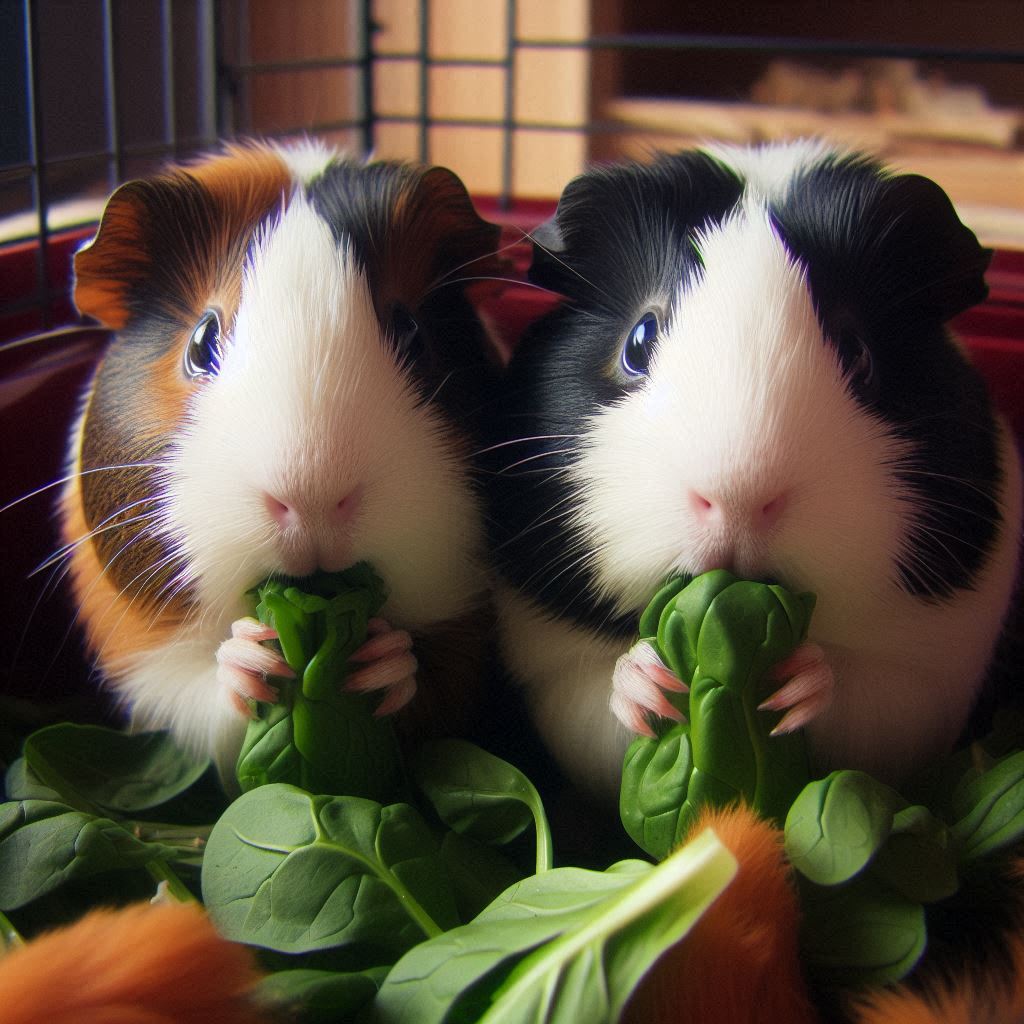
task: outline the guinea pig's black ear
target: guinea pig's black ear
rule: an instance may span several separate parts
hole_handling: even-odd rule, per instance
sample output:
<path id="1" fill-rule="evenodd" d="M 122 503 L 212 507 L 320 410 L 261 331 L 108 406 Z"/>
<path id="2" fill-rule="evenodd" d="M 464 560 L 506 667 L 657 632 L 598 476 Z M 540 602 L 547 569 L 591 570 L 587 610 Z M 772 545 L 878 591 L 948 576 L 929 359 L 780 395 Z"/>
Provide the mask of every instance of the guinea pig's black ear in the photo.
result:
<path id="1" fill-rule="evenodd" d="M 889 179 L 872 214 L 877 228 L 879 270 L 888 280 L 878 282 L 888 294 L 887 306 L 904 314 L 929 318 L 944 322 L 984 299 L 988 293 L 984 275 L 993 253 L 980 245 L 975 234 L 962 223 L 949 197 L 933 180 L 917 175 L 901 175 Z"/>
<path id="2" fill-rule="evenodd" d="M 74 301 L 79 311 L 112 329 L 121 329 L 130 317 L 129 299 L 132 288 L 145 277 L 150 260 L 147 250 L 145 225 L 146 193 L 153 186 L 142 181 L 133 181 L 120 186 L 107 201 L 96 235 L 74 256 Z"/>
<path id="3" fill-rule="evenodd" d="M 550 290 L 558 291 L 565 269 L 562 254 L 565 250 L 565 242 L 557 210 L 554 215 L 539 225 L 530 232 L 529 237 L 532 244 L 532 258 L 528 273 L 528 280 Z"/>

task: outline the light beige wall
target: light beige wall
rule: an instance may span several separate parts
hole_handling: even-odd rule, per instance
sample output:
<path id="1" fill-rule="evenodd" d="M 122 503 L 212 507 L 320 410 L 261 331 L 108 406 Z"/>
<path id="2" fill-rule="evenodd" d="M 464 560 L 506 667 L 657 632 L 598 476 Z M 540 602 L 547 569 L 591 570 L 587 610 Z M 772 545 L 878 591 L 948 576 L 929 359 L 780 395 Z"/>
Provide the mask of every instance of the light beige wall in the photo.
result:
<path id="1" fill-rule="evenodd" d="M 553 40 L 569 43 L 568 48 L 540 49 L 518 46 L 511 74 L 515 99 L 511 115 L 522 126 L 513 130 L 511 193 L 519 197 L 553 197 L 582 166 L 587 155 L 589 53 L 571 45 L 590 35 L 589 0 L 517 0 L 515 32 L 518 41 Z M 452 167 L 476 195 L 500 193 L 504 162 L 508 37 L 506 0 L 430 0 L 428 51 L 431 60 L 477 60 L 495 63 L 492 67 L 431 66 L 428 71 L 427 114 L 432 121 L 486 121 L 492 126 L 432 124 L 427 133 L 425 159 Z M 420 157 L 420 130 L 415 120 L 423 109 L 418 62 L 387 58 L 388 54 L 420 52 L 419 4 L 418 0 L 374 0 L 372 17 L 379 28 L 374 35 L 374 113 L 411 120 L 374 125 L 378 156 Z M 248 49 L 253 62 L 308 60 L 358 54 L 356 4 L 335 0 L 249 0 Z M 254 131 L 279 132 L 359 116 L 359 70 L 315 68 L 251 75 L 245 100 Z M 345 145 L 358 145 L 357 132 L 337 132 L 333 136 Z M 529 125 L 554 125 L 554 131 Z"/>

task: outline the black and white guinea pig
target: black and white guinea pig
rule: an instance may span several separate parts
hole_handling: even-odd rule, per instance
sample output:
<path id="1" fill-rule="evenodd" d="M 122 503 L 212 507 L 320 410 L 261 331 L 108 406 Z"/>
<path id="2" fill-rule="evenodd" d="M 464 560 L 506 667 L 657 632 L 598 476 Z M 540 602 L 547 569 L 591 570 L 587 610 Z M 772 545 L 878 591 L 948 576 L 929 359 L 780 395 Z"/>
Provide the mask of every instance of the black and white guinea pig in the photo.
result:
<path id="1" fill-rule="evenodd" d="M 858 767 L 898 783 L 955 742 L 977 698 L 1014 591 L 1021 527 L 1021 481 L 1017 450 L 946 321 L 984 297 L 988 258 L 938 185 L 920 176 L 892 174 L 872 159 L 805 141 L 754 148 L 717 148 L 660 156 L 651 163 L 596 167 L 567 185 L 553 219 L 537 230 L 531 280 L 564 295 L 562 305 L 534 325 L 511 362 L 495 417 L 488 477 L 491 552 L 500 574 L 495 599 L 503 659 L 523 684 L 539 732 L 568 775 L 597 791 L 616 792 L 623 748 L 632 733 L 649 729 L 648 714 L 670 711 L 662 690 L 678 685 L 642 644 L 629 653 L 639 613 L 665 577 L 720 567 L 818 594 L 808 642 L 776 671 L 781 689 L 765 706 L 788 711 L 782 730 L 805 726 L 818 766 Z"/>
<path id="2" fill-rule="evenodd" d="M 448 170 L 385 161 L 362 163 L 310 142 L 291 146 L 245 145 L 119 188 L 109 200 L 96 235 L 75 257 L 77 307 L 116 332 L 86 392 L 71 441 L 69 480 L 59 508 L 73 589 L 91 651 L 107 681 L 141 727 L 170 728 L 183 742 L 229 766 L 237 752 L 250 699 L 273 699 L 265 674 L 288 672 L 279 658 L 259 642 L 273 635 L 246 616 L 245 590 L 272 574 L 297 577 L 369 560 L 386 583 L 390 596 L 349 684 L 353 689 L 387 689 L 379 711 L 394 711 L 408 701 L 424 668 L 447 647 L 443 677 L 456 690 L 468 682 L 486 595 L 482 499 L 470 464 L 482 408 L 499 363 L 466 295 L 466 281 L 480 274 L 498 245 L 498 230 L 478 217 L 462 183 Z M 436 717 L 445 698 L 425 682 L 416 703 Z"/>

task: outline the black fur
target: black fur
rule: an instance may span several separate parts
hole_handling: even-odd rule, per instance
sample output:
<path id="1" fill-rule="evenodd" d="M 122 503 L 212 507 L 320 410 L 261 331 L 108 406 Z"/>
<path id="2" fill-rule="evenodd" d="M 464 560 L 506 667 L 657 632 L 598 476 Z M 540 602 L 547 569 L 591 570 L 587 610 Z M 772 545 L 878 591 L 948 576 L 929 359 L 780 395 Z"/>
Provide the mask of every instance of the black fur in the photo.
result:
<path id="1" fill-rule="evenodd" d="M 619 369 L 619 351 L 629 329 L 651 308 L 664 320 L 680 280 L 691 280 L 702 272 L 692 240 L 696 231 L 723 218 L 741 196 L 742 184 L 732 171 L 702 153 L 665 156 L 649 166 L 614 166 L 597 169 L 571 182 L 561 198 L 555 218 L 540 229 L 530 279 L 567 296 L 565 304 L 533 326 L 516 352 L 495 412 L 488 480 L 491 499 L 491 548 L 505 577 L 553 612 L 597 628 L 627 636 L 635 630 L 635 616 L 616 616 L 609 602 L 599 600 L 595 592 L 587 539 L 572 522 L 574 494 L 563 472 L 574 459 L 588 417 L 634 386 Z"/>
<path id="2" fill-rule="evenodd" d="M 498 247 L 500 229 L 479 219 L 461 182 L 442 167 L 428 170 L 396 162 L 360 163 L 341 161 L 332 164 L 308 186 L 308 197 L 315 210 L 327 222 L 338 244 L 347 246 L 366 274 L 381 327 L 389 336 L 395 334 L 395 320 L 410 314 L 419 329 L 405 362 L 424 399 L 436 402 L 459 427 L 477 432 L 495 374 L 484 329 L 466 297 L 464 279 L 482 276 Z"/>
<path id="3" fill-rule="evenodd" d="M 946 335 L 948 319 L 986 297 L 984 274 L 991 255 L 960 222 L 946 194 L 930 180 L 916 176 L 889 176 L 877 164 L 861 159 L 835 159 L 826 161 L 794 179 L 785 201 L 772 210 L 779 232 L 796 259 L 806 268 L 810 290 L 824 333 L 842 350 L 852 343 L 866 345 L 874 364 L 873 382 L 860 400 L 912 445 L 912 453 L 892 470 L 914 495 L 914 521 L 896 572 L 903 588 L 926 598 L 946 598 L 971 585 L 990 552 L 999 525 L 995 497 L 1001 482 L 994 421 L 983 381 Z"/>
<path id="4" fill-rule="evenodd" d="M 851 367 L 864 345 L 871 356 L 871 374 L 857 393 L 860 401 L 912 444 L 912 453 L 892 469 L 915 497 L 911 528 L 894 573 L 905 590 L 928 599 L 942 599 L 971 584 L 989 554 L 997 529 L 996 493 L 1001 479 L 993 418 L 982 381 L 946 335 L 945 321 L 986 296 L 983 274 L 990 256 L 958 219 L 947 197 L 934 183 L 917 176 L 889 176 L 877 163 L 860 158 L 828 158 L 795 178 L 786 195 L 769 212 L 793 259 L 806 268 L 811 295 L 825 335 Z M 596 599 L 587 538 L 573 521 L 574 493 L 564 473 L 574 460 L 589 417 L 633 386 L 617 368 L 625 334 L 645 311 L 654 308 L 664 316 L 679 286 L 702 272 L 692 241 L 695 232 L 728 216 L 742 195 L 743 183 L 732 170 L 703 153 L 659 157 L 653 164 L 597 168 L 568 185 L 552 221 L 538 229 L 531 279 L 566 296 L 564 304 L 528 331 L 509 369 L 490 442 L 491 545 L 504 578 L 556 615 L 626 637 L 635 629 L 634 616 L 616 617 L 610 603 Z"/>

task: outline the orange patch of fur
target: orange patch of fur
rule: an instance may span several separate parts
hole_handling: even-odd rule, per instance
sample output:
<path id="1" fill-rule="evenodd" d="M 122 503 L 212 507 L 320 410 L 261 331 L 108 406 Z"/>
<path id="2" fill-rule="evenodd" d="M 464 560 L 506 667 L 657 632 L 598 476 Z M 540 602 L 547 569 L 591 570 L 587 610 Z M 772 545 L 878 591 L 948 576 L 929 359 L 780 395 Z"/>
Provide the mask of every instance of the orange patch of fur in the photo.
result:
<path id="1" fill-rule="evenodd" d="M 744 807 L 725 810 L 709 809 L 702 814 L 691 835 L 710 827 L 740 862 L 737 875 L 680 944 L 667 952 L 650 971 L 625 1009 L 623 1020 L 630 1024 L 667 1024 L 671 1022 L 702 1024 L 739 1024 L 747 1022 L 784 1022 L 788 1024 L 813 1024 L 820 1019 L 810 1000 L 801 969 L 798 945 L 799 905 L 784 856 L 781 833 Z"/>
<path id="2" fill-rule="evenodd" d="M 120 910 L 95 910 L 74 924 L 42 936 L 0 959 L 0 1014 L 5 1024 L 250 1024 L 261 1024 L 267 1019 L 249 999 L 259 976 L 248 948 L 221 939 L 200 907 L 188 905 L 151 906 L 145 903 Z"/>
<path id="3" fill-rule="evenodd" d="M 292 183 L 291 172 L 277 153 L 268 146 L 256 145 L 231 146 L 188 167 L 175 167 L 151 181 L 169 190 L 190 177 L 204 186 L 225 214 L 216 224 L 221 233 L 214 241 L 215 253 L 196 253 L 193 276 L 186 286 L 198 314 L 205 308 L 212 292 L 225 288 L 225 280 L 218 275 L 223 254 L 240 234 L 246 234 L 267 212 L 286 198 Z M 137 195 L 137 183 L 129 183 L 114 192 L 107 204 L 95 239 L 75 255 L 75 302 L 79 310 L 115 330 L 123 328 L 131 315 L 126 302 L 131 285 L 145 277 L 150 261 L 160 255 L 145 251 L 144 207 Z M 236 304 L 240 267 L 230 267 L 227 290 Z"/>
<path id="4" fill-rule="evenodd" d="M 123 594 L 105 570 L 91 542 L 76 543 L 70 558 L 70 578 L 79 618 L 84 626 L 89 649 L 95 654 L 102 654 L 104 662 L 115 665 L 120 658 L 155 648 L 166 642 L 181 622 L 168 608 L 158 619 L 140 603 Z M 90 533 L 83 514 L 79 480 L 76 475 L 71 481 L 62 499 L 63 538 L 66 544 L 75 543 Z"/>

